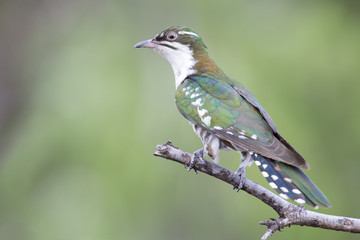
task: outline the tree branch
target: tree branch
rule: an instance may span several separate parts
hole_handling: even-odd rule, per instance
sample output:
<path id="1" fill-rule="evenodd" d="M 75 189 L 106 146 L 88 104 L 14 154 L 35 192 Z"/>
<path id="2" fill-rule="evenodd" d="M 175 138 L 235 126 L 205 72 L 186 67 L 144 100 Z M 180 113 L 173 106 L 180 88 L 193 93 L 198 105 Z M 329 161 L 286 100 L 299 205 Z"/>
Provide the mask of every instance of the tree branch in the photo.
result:
<path id="1" fill-rule="evenodd" d="M 280 218 L 260 222 L 261 225 L 266 225 L 268 229 L 261 239 L 264 240 L 272 236 L 273 233 L 286 227 L 293 225 L 307 226 L 327 229 L 332 230 L 356 233 L 360 233 L 360 219 L 323 214 L 311 211 L 306 209 L 302 206 L 298 206 L 288 202 L 260 185 L 250 180 L 246 179 L 244 184 L 241 189 L 259 199 L 266 204 L 274 209 L 278 214 Z M 233 172 L 214 163 L 206 160 L 198 159 L 194 164 L 194 169 L 219 179 L 233 186 L 238 186 L 240 177 Z M 173 146 L 169 140 L 167 143 L 157 146 L 156 151 L 154 155 L 180 163 L 186 166 L 189 166 L 192 154 L 183 151 Z"/>

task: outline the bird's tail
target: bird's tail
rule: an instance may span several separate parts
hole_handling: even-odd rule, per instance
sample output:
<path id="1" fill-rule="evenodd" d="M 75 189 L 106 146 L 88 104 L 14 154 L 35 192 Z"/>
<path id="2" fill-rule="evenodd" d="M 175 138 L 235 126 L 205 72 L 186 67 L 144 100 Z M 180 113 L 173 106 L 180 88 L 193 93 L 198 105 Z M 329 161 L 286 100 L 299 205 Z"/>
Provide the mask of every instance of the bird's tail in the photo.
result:
<path id="1" fill-rule="evenodd" d="M 253 154 L 252 156 L 256 164 L 259 168 L 261 172 L 266 179 L 269 183 L 272 188 L 282 197 L 286 199 L 290 199 L 298 203 L 302 204 L 306 204 L 312 207 L 317 208 L 319 206 L 327 208 L 332 206 L 326 197 L 308 177 L 297 167 L 293 166 L 280 162 L 268 159 L 258 154 Z"/>

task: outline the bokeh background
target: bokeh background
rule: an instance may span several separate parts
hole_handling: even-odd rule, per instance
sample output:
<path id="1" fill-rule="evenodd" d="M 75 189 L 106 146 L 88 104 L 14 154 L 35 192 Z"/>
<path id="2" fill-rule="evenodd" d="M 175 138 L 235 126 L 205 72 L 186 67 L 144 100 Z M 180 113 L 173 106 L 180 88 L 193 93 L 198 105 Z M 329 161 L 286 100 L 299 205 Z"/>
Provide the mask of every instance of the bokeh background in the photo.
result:
<path id="1" fill-rule="evenodd" d="M 189 173 L 182 166 L 153 156 L 156 145 L 171 139 L 176 146 L 191 152 L 199 148 L 201 144 L 188 124 L 177 111 L 174 102 L 174 79 L 171 67 L 164 59 L 149 50 L 132 49 L 135 43 L 152 37 L 170 25 L 184 25 L 192 27 L 203 37 L 211 54 L 224 71 L 244 84 L 254 93 L 273 118 L 283 136 L 297 148 L 309 162 L 312 168 L 307 174 L 322 189 L 334 206 L 330 209 L 318 209 L 324 213 L 360 218 L 359 168 L 360 123 L 360 6 L 359 1 L 174 1 L 154 0 L 150 1 L 34 0 L 2 0 L 0 7 L 0 239 L 25 240 L 200 239 L 259 239 L 266 229 L 257 222 L 277 216 L 270 208 L 246 193 L 232 191 L 231 186 L 202 174 Z M 274 235 L 273 239 L 359 239 L 359 235 L 294 226 Z M 221 153 L 221 164 L 235 170 L 240 160 L 238 153 Z M 268 186 L 254 165 L 246 171 L 248 178 Z"/>

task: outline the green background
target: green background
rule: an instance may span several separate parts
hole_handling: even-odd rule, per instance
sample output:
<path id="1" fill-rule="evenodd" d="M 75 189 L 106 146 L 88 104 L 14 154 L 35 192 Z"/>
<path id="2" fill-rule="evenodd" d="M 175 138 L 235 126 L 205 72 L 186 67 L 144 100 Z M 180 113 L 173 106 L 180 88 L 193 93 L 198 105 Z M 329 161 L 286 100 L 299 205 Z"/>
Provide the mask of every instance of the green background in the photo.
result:
<path id="1" fill-rule="evenodd" d="M 325 193 L 333 205 L 332 209 L 318 209 L 323 213 L 360 218 L 359 168 L 360 123 L 360 1 L 160 1 L 31 0 L 27 1 L 9 0 L 0 3 L 0 239 L 59 240 L 166 239 L 259 239 L 266 229 L 257 222 L 277 216 L 273 210 L 246 193 L 232 191 L 231 186 L 202 174 L 189 173 L 180 165 L 152 156 L 156 145 L 171 140 L 177 146 L 191 153 L 202 145 L 185 119 L 178 113 L 174 103 L 174 77 L 170 65 L 153 51 L 133 48 L 135 43 L 152 37 L 170 25 L 185 25 L 194 28 L 204 39 L 211 55 L 226 73 L 239 80 L 253 92 L 272 117 L 283 136 L 296 147 L 309 162 L 312 169 L 306 173 Z M 360 235 L 294 226 L 275 234 L 272 239 L 359 239 Z M 221 164 L 235 171 L 240 161 L 239 154 L 223 152 Z M 249 178 L 269 188 L 255 164 L 246 171 Z"/>

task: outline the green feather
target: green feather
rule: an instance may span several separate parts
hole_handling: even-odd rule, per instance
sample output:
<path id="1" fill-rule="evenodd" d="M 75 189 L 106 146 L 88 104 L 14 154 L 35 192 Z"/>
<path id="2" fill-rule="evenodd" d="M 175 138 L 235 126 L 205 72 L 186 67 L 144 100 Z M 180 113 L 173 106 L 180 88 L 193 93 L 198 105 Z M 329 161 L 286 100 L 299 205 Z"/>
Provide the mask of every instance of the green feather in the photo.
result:
<path id="1" fill-rule="evenodd" d="M 298 168 L 290 165 L 279 162 L 277 163 L 279 167 L 279 168 L 289 176 L 292 180 L 292 181 L 299 189 L 310 201 L 316 205 L 318 205 L 326 208 L 331 207 L 331 203 L 329 201 L 326 197 L 314 183 Z"/>

